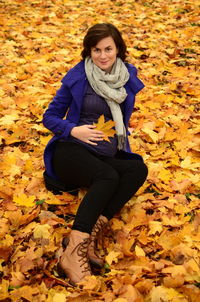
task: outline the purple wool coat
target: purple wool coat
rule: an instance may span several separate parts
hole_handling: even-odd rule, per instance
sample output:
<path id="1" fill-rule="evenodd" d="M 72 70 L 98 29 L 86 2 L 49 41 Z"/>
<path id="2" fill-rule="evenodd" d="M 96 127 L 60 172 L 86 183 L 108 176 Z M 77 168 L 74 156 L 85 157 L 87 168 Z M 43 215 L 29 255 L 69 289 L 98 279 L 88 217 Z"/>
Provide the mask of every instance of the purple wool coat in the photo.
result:
<path id="1" fill-rule="evenodd" d="M 78 64 L 68 71 L 68 72 L 61 81 L 62 85 L 49 105 L 43 116 L 43 125 L 48 129 L 53 132 L 54 135 L 47 145 L 44 152 L 44 160 L 46 172 L 49 176 L 57 180 L 57 178 L 53 170 L 52 160 L 56 141 L 60 139 L 67 139 L 70 133 L 72 128 L 76 126 L 79 120 L 82 104 L 88 83 L 84 66 L 84 61 L 78 62 Z M 137 70 L 132 64 L 125 63 L 130 75 L 128 82 L 124 86 L 127 92 L 127 96 L 124 102 L 124 124 L 127 130 L 127 136 L 126 149 L 124 153 L 124 158 L 132 158 L 143 159 L 140 155 L 131 152 L 128 137 L 129 134 L 128 129 L 128 123 L 134 108 L 135 96 L 144 86 L 141 80 L 137 76 Z"/>

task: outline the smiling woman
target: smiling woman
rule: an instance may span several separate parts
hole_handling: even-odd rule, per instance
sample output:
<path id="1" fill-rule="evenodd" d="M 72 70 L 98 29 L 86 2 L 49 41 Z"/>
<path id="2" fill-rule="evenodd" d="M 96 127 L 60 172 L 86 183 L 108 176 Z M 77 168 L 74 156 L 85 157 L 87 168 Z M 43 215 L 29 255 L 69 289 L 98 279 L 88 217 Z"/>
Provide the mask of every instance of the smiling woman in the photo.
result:
<path id="1" fill-rule="evenodd" d="M 70 280 L 71 284 L 76 285 L 86 276 L 91 274 L 90 264 L 101 268 L 104 264 L 104 260 L 95 252 L 95 242 L 97 234 L 137 191 L 144 182 L 147 176 L 147 168 L 140 155 L 131 153 L 128 138 L 128 124 L 134 105 L 135 96 L 144 86 L 137 76 L 137 71 L 134 66 L 125 62 L 126 54 L 126 46 L 119 31 L 114 25 L 106 23 L 93 25 L 87 32 L 83 42 L 82 60 L 66 74 L 62 81 L 62 85 L 44 115 L 43 124 L 55 134 L 45 149 L 44 157 L 47 176 L 63 187 L 67 187 L 71 190 L 82 187 L 88 188 L 87 193 L 84 197 L 77 211 L 66 249 L 60 259 L 58 263 Z M 95 124 L 103 114 L 106 122 L 114 121 L 116 134 L 111 138 L 109 142 L 104 140 L 104 133 L 96 128 Z"/>

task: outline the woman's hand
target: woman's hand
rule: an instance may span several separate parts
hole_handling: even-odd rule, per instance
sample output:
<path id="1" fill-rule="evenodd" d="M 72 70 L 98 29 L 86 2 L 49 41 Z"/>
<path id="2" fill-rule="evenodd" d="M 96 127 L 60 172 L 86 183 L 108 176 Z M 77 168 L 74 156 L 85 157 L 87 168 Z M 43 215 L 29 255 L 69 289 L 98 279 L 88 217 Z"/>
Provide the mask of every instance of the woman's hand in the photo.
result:
<path id="1" fill-rule="evenodd" d="M 96 145 L 98 144 L 93 141 L 102 141 L 104 136 L 104 133 L 102 132 L 103 131 L 95 130 L 96 126 L 94 125 L 81 125 L 83 126 L 79 126 L 72 128 L 71 133 L 70 132 L 71 136 L 72 136 L 82 141 L 92 145 Z"/>

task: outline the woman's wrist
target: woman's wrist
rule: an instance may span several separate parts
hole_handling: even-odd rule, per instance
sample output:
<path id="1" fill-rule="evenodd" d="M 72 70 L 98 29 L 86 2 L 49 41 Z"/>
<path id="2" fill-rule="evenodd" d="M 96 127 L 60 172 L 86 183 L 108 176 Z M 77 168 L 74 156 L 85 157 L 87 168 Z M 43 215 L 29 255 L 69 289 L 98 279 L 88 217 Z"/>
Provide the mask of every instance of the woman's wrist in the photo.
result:
<path id="1" fill-rule="evenodd" d="M 70 134 L 71 136 L 75 137 L 77 128 L 77 126 L 76 126 L 72 128 Z"/>

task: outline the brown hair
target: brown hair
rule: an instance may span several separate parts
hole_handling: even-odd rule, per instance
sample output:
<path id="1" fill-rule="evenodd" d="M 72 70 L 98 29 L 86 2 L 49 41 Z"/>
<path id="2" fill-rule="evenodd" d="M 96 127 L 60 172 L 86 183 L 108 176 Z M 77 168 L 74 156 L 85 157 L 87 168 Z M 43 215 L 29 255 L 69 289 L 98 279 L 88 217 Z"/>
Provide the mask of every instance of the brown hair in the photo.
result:
<path id="1" fill-rule="evenodd" d="M 117 56 L 123 60 L 121 61 L 125 61 L 126 57 L 126 52 L 127 50 L 126 45 L 118 29 L 113 25 L 109 23 L 98 23 L 88 29 L 83 41 L 83 49 L 81 53 L 82 58 L 85 59 L 86 57 L 91 55 L 91 48 L 96 46 L 98 42 L 104 38 L 108 37 L 112 37 L 118 50 L 118 52 Z"/>

